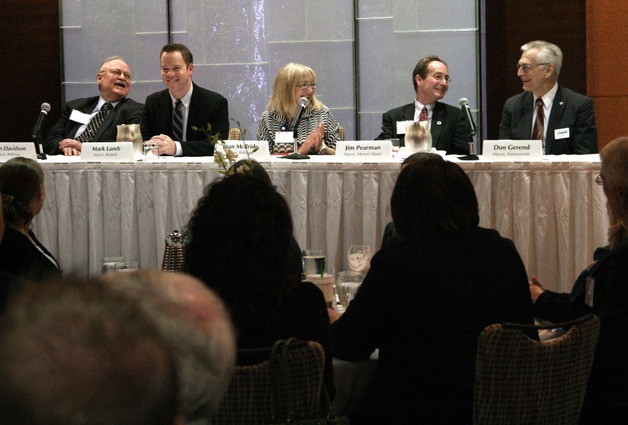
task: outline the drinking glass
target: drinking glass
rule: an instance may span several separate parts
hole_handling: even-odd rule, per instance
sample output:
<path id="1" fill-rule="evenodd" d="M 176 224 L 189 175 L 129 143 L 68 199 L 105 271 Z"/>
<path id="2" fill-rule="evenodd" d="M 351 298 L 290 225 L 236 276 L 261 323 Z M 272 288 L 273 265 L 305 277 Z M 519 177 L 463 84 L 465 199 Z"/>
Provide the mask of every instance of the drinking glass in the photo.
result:
<path id="1" fill-rule="evenodd" d="M 362 273 L 357 271 L 342 271 L 338 273 L 336 281 L 336 290 L 340 303 L 345 310 L 351 301 L 355 296 L 362 281 Z"/>
<path id="2" fill-rule="evenodd" d="M 124 263 L 124 259 L 123 257 L 115 256 L 111 256 L 107 257 L 104 257 L 102 264 L 102 272 L 103 274 L 109 272 L 115 271 L 118 266 L 118 264 L 120 264 Z"/>
<path id="3" fill-rule="evenodd" d="M 149 141 L 145 141 L 143 145 L 144 155 L 145 158 L 158 158 L 159 156 L 159 152 L 158 145 L 155 143 Z"/>
<path id="4" fill-rule="evenodd" d="M 117 271 L 129 271 L 138 270 L 138 263 L 136 262 L 131 261 L 127 262 L 125 261 L 121 261 L 123 262 L 116 263 L 114 270 Z"/>
<path id="5" fill-rule="evenodd" d="M 397 153 L 399 151 L 400 145 L 400 139 L 398 138 L 394 138 L 390 139 L 393 153 Z"/>
<path id="6" fill-rule="evenodd" d="M 371 252 L 370 246 L 366 245 L 352 245 L 348 251 L 348 261 L 349 267 L 352 271 L 356 271 L 361 272 L 365 274 L 368 270 L 370 268 Z"/>
<path id="7" fill-rule="evenodd" d="M 323 276 L 325 269 L 325 253 L 321 250 L 305 250 L 302 257 L 304 274 L 307 278 L 308 275 L 318 275 Z"/>

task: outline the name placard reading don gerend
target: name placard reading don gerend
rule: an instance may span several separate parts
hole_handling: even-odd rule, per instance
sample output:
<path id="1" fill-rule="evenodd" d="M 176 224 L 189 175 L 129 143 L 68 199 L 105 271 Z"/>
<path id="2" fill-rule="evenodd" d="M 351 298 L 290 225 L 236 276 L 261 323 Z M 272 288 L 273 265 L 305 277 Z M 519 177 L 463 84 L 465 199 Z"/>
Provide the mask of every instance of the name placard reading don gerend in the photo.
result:
<path id="1" fill-rule="evenodd" d="M 83 143 L 81 149 L 81 153 L 80 157 L 82 161 L 101 162 L 134 162 L 134 157 L 133 142 L 103 142 L 101 143 Z"/>
<path id="2" fill-rule="evenodd" d="M 34 142 L 2 142 L 0 145 L 0 162 L 6 161 L 14 157 L 23 157 L 32 159 L 36 160 L 37 158 Z"/>
<path id="3" fill-rule="evenodd" d="M 392 146 L 390 140 L 378 140 L 376 141 L 338 141 L 336 145 L 336 156 L 346 160 L 374 160 L 378 161 L 383 160 L 392 160 Z"/>
<path id="4" fill-rule="evenodd" d="M 487 159 L 497 160 L 518 161 L 522 161 L 541 160 L 543 155 L 542 140 L 485 140 L 483 143 L 482 156 Z"/>

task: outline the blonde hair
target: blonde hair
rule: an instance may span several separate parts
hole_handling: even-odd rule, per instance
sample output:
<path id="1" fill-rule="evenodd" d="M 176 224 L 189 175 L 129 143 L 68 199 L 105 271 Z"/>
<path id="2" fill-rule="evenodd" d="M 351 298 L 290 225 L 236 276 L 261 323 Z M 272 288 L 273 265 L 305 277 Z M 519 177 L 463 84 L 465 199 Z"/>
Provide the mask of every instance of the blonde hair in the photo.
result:
<path id="1" fill-rule="evenodd" d="M 292 115 L 297 108 L 297 103 L 294 98 L 294 89 L 301 79 L 307 79 L 313 82 L 316 80 L 316 74 L 313 69 L 305 65 L 294 63 L 288 63 L 280 68 L 275 79 L 271 96 L 267 105 L 268 110 L 275 110 L 287 115 Z M 324 105 L 313 95 L 311 100 L 307 108 L 318 110 L 322 109 Z"/>

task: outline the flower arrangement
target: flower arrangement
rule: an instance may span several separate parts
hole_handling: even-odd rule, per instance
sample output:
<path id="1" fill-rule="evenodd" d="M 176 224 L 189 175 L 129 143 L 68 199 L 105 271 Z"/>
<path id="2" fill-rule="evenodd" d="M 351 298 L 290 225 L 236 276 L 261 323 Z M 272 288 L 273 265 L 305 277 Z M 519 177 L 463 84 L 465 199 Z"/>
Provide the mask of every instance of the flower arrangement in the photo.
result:
<path id="1" fill-rule="evenodd" d="M 206 128 L 199 128 L 195 126 L 190 127 L 195 131 L 201 131 L 205 134 L 209 141 L 214 147 L 214 162 L 221 168 L 220 173 L 226 175 L 230 175 L 236 172 L 250 172 L 251 166 L 249 163 L 250 159 L 250 155 L 258 150 L 258 147 L 254 147 L 250 152 L 245 141 L 246 129 L 242 129 L 239 121 L 231 119 L 236 123 L 238 128 L 240 131 L 240 139 L 244 146 L 244 148 L 247 158 L 243 164 L 238 167 L 238 170 L 233 169 L 232 165 L 237 161 L 238 153 L 234 152 L 222 138 L 221 138 L 219 133 L 212 134 L 211 124 L 209 122 Z M 219 145 L 221 149 L 217 149 Z"/>

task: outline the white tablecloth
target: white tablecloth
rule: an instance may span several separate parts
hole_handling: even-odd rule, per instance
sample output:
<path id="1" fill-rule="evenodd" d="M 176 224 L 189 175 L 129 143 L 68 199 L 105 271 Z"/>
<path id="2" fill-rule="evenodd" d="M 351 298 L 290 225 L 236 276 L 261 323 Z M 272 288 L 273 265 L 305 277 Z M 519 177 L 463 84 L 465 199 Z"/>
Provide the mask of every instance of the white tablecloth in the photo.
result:
<path id="1" fill-rule="evenodd" d="M 73 158 L 51 156 L 41 163 L 45 172 L 46 204 L 34 223 L 34 232 L 59 260 L 65 272 L 99 274 L 103 257 L 121 255 L 129 260 L 138 261 L 141 268 L 160 267 L 164 249 L 164 238 L 174 229 L 183 229 L 205 186 L 221 174 L 211 158 L 165 158 L 152 162 L 124 163 L 86 163 Z M 530 274 L 535 274 L 549 288 L 568 291 L 577 275 L 590 261 L 594 247 L 605 244 L 608 224 L 603 191 L 594 181 L 599 172 L 599 156 L 553 157 L 549 160 L 522 163 L 477 161 L 459 162 L 474 184 L 479 200 L 481 225 L 498 229 L 503 236 L 513 239 Z M 325 249 L 328 261 L 328 272 L 334 273 L 347 268 L 346 253 L 351 244 L 366 244 L 378 250 L 384 226 L 391 220 L 389 201 L 399 170 L 399 162 L 369 163 L 340 163 L 333 157 L 314 157 L 309 161 L 293 161 L 275 158 L 264 164 L 278 189 L 287 199 L 293 215 L 295 236 L 302 248 Z"/>

